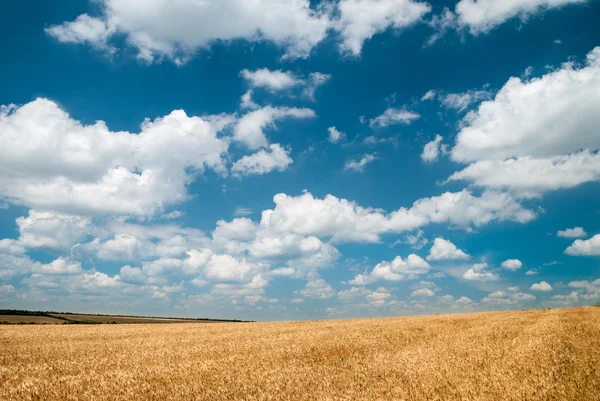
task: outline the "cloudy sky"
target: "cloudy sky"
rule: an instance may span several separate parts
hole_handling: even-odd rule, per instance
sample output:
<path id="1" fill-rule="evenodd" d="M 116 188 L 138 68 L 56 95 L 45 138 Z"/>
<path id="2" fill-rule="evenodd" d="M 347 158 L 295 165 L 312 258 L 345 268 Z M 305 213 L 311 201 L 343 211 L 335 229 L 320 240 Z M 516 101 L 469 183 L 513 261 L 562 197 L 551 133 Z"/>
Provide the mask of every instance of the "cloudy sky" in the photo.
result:
<path id="1" fill-rule="evenodd" d="M 8 1 L 0 5 L 0 233 L 0 303 L 1 307 L 86 312 L 278 320 L 397 315 L 579 305 L 600 303 L 600 46 L 600 2 L 592 0 L 326 0 L 180 0 Z"/>

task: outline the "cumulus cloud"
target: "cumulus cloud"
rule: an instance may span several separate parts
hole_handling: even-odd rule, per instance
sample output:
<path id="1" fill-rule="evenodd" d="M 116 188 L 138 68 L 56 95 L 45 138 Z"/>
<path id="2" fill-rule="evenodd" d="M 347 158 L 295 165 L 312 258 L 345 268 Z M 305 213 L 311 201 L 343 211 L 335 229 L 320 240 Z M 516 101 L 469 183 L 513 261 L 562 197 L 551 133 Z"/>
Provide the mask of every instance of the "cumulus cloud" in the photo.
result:
<path id="1" fill-rule="evenodd" d="M 237 176 L 248 175 L 263 175 L 275 170 L 281 172 L 287 169 L 293 162 L 289 155 L 290 151 L 286 150 L 279 144 L 273 144 L 268 147 L 269 151 L 261 150 L 251 155 L 244 156 L 239 160 L 234 163 L 231 170 L 233 174 Z"/>
<path id="2" fill-rule="evenodd" d="M 278 107 L 267 106 L 262 108 L 249 112 L 240 118 L 235 127 L 233 139 L 243 143 L 250 149 L 256 149 L 268 146 L 269 142 L 264 133 L 264 129 L 268 127 L 276 128 L 275 121 L 287 118 L 305 119 L 317 117 L 313 110 L 306 108 L 300 108 Z"/>
<path id="3" fill-rule="evenodd" d="M 468 270 L 464 273 L 462 277 L 466 280 L 471 281 L 479 281 L 483 282 L 490 281 L 495 281 L 499 279 L 499 277 L 497 274 L 487 271 L 486 270 L 488 266 L 487 263 L 479 263 L 474 265 Z"/>
<path id="4" fill-rule="evenodd" d="M 444 138 L 440 135 L 436 135 L 435 139 L 426 144 L 421 155 L 421 159 L 425 162 L 430 163 L 438 160 L 441 153 L 445 153 L 446 149 L 446 145 L 442 145 L 441 142 Z"/>
<path id="5" fill-rule="evenodd" d="M 505 269 L 513 272 L 521 268 L 523 264 L 520 260 L 516 259 L 509 259 L 502 262 L 501 266 Z"/>
<path id="6" fill-rule="evenodd" d="M 564 230 L 560 230 L 556 233 L 558 237 L 567 238 L 580 238 L 585 237 L 588 235 L 582 227 L 575 227 L 573 228 L 566 229 Z"/>
<path id="7" fill-rule="evenodd" d="M 481 299 L 481 303 L 500 305 L 514 305 L 524 301 L 532 301 L 537 298 L 531 294 L 512 291 L 509 293 L 502 291 L 496 291 Z"/>
<path id="8" fill-rule="evenodd" d="M 345 133 L 338 131 L 335 126 L 333 126 L 328 128 L 328 132 L 329 134 L 328 138 L 329 142 L 334 143 L 334 144 L 344 140 L 346 136 Z"/>
<path id="9" fill-rule="evenodd" d="M 340 17 L 336 24 L 342 38 L 341 50 L 357 57 L 361 54 L 363 43 L 377 34 L 391 28 L 397 30 L 407 27 L 417 22 L 432 9 L 428 3 L 409 0 L 341 0 L 338 5 Z"/>
<path id="10" fill-rule="evenodd" d="M 380 210 L 362 207 L 354 202 L 329 195 L 320 200 L 307 192 L 299 196 L 280 194 L 274 196 L 275 209 L 262 212 L 261 225 L 268 226 L 274 232 L 289 232 L 301 235 L 311 235 L 331 237 L 334 242 L 360 241 L 369 242 L 378 242 L 381 234 L 410 231 L 431 224 L 447 223 L 462 227 L 481 226 L 494 221 L 513 221 L 525 223 L 535 218 L 535 214 L 519 205 L 507 194 L 487 192 L 476 198 L 467 190 L 455 193 L 448 192 L 436 197 L 419 199 L 409 208 L 401 208 L 388 214 Z"/>
<path id="11" fill-rule="evenodd" d="M 540 281 L 542 282 L 531 284 L 530 290 L 534 291 L 538 291 L 545 292 L 552 291 L 553 289 L 551 285 L 544 281 Z"/>
<path id="12" fill-rule="evenodd" d="M 504 160 L 515 157 L 547 158 L 587 148 L 596 149 L 600 140 L 600 135 L 596 128 L 600 123 L 600 117 L 596 111 L 600 105 L 600 47 L 594 49 L 588 54 L 586 63 L 579 68 L 572 63 L 565 63 L 560 69 L 550 72 L 543 76 L 526 81 L 514 77 L 509 79 L 492 100 L 483 102 L 476 111 L 468 114 L 451 153 L 453 160 L 465 162 L 483 160 Z"/>
<path id="13" fill-rule="evenodd" d="M 382 128 L 388 127 L 392 125 L 403 124 L 407 125 L 416 120 L 420 118 L 420 115 L 417 113 L 409 111 L 405 109 L 392 108 L 386 109 L 384 113 L 370 120 L 369 125 L 373 128 L 377 127 Z"/>
<path id="14" fill-rule="evenodd" d="M 562 7 L 571 4 L 582 4 L 587 2 L 587 0 L 514 0 L 498 2 L 493 0 L 460 0 L 456 5 L 457 22 L 462 27 L 468 28 L 473 35 L 485 33 L 502 24 L 512 18 L 518 17 L 523 21 L 534 15 L 543 13 L 548 10 Z"/>
<path id="15" fill-rule="evenodd" d="M 591 238 L 587 240 L 583 240 L 579 239 L 574 241 L 572 245 L 568 247 L 565 251 L 566 254 L 574 256 L 600 256 L 600 234 L 596 234 Z"/>
<path id="16" fill-rule="evenodd" d="M 411 254 L 405 259 L 399 256 L 390 262 L 386 261 L 379 263 L 369 272 L 357 275 L 353 280 L 348 282 L 352 285 L 365 285 L 379 281 L 400 281 L 404 280 L 428 273 L 430 268 L 429 264 L 416 254 Z"/>
<path id="17" fill-rule="evenodd" d="M 600 180 L 600 153 L 584 150 L 576 153 L 545 158 L 535 158 L 528 156 L 513 158 L 504 161 L 500 160 L 482 160 L 471 164 L 463 170 L 453 173 L 447 181 L 467 180 L 480 187 L 512 190 L 524 196 L 535 196 L 554 190 L 574 187 L 581 184 Z"/>
<path id="18" fill-rule="evenodd" d="M 412 292 L 410 296 L 413 297 L 431 297 L 435 296 L 435 292 L 430 289 L 426 288 L 421 288 L 423 289 L 419 289 Z"/>
<path id="19" fill-rule="evenodd" d="M 350 170 L 356 172 L 360 172 L 364 171 L 365 166 L 370 163 L 378 159 L 374 154 L 364 154 L 360 159 L 350 160 L 345 163 L 344 170 Z"/>
<path id="20" fill-rule="evenodd" d="M 600 156 L 598 152 L 600 137 L 596 128 L 600 122 L 597 111 L 600 103 L 600 48 L 595 48 L 587 56 L 586 64 L 580 66 L 571 62 L 538 78 L 523 81 L 519 78 L 511 78 L 492 100 L 485 101 L 475 110 L 467 114 L 450 155 L 453 160 L 472 164 L 451 175 L 447 181 L 466 180 L 478 186 L 500 190 L 509 190 L 522 197 L 540 196 L 546 192 L 563 188 L 570 188 L 583 183 L 600 180 Z"/>
<path id="21" fill-rule="evenodd" d="M 451 242 L 440 237 L 439 237 L 434 240 L 434 243 L 426 259 L 430 261 L 453 260 L 467 260 L 471 257 L 463 251 L 459 249 Z"/>
<path id="22" fill-rule="evenodd" d="M 302 88 L 302 94 L 308 98 L 314 100 L 314 95 L 317 88 L 325 83 L 330 79 L 330 75 L 317 72 L 309 74 L 307 78 L 300 77 L 290 71 L 276 70 L 270 70 L 266 68 L 251 71 L 247 69 L 242 70 L 240 74 L 248 83 L 251 88 L 262 88 L 272 92 L 277 92 L 290 90 L 297 87 Z M 242 99 L 242 103 L 248 108 L 253 108 L 254 104 L 250 102 L 249 96 L 251 96 L 252 92 L 247 92 L 248 95 L 246 100 Z"/>
<path id="23" fill-rule="evenodd" d="M 167 116 L 143 122 L 140 133 L 111 132 L 102 120 L 92 125 L 85 125 L 73 119 L 55 103 L 46 99 L 38 99 L 20 107 L 10 106 L 0 108 L 0 167 L 3 173 L 0 179 L 0 195 L 12 202 L 43 210 L 84 215 L 105 214 L 109 213 L 141 215 L 154 213 L 169 204 L 180 202 L 188 198 L 186 187 L 193 175 L 211 169 L 220 174 L 226 174 L 225 156 L 228 150 L 228 143 L 218 136 L 214 124 L 205 118 L 187 116 L 182 110 L 174 111 Z"/>
<path id="24" fill-rule="evenodd" d="M 328 299 L 333 297 L 336 293 L 334 289 L 327 283 L 322 279 L 317 279 L 307 282 L 304 288 L 300 290 L 295 292 L 297 294 L 307 298 L 320 299 Z"/>
<path id="25" fill-rule="evenodd" d="M 135 0 L 99 0 L 103 13 L 97 17 L 80 16 L 73 22 L 66 22 L 60 25 L 50 27 L 45 31 L 61 42 L 103 44 L 117 35 L 125 35 L 127 44 L 137 50 L 139 59 L 149 62 L 166 58 L 178 64 L 185 63 L 200 49 L 209 48 L 212 44 L 240 39 L 250 42 L 269 41 L 283 48 L 288 58 L 307 57 L 313 48 L 326 37 L 331 21 L 325 11 L 311 8 L 308 0 L 289 0 L 285 1 L 263 0 L 249 2 L 244 0 L 227 0 L 200 2 L 182 2 L 166 3 L 161 0 L 151 0 L 140 3 Z M 228 23 L 221 23 L 225 16 Z"/>

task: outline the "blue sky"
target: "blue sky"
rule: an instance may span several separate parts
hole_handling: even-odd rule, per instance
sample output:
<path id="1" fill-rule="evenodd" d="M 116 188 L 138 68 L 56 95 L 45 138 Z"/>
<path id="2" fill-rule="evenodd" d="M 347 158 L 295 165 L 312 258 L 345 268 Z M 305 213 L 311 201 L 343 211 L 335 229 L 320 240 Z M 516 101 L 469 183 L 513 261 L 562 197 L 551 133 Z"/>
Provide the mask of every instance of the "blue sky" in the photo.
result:
<path id="1" fill-rule="evenodd" d="M 69 1 L 5 1 L 1 6 L 0 125 L 0 302 L 3 307 L 94 312 L 279 320 L 396 315 L 596 304 L 600 299 L 600 213 L 597 200 L 600 188 L 600 57 L 599 2 L 591 0 L 431 1 L 402 0 L 278 1 L 179 1 L 166 8 L 162 1 L 148 1 L 142 11 L 134 0 Z"/>

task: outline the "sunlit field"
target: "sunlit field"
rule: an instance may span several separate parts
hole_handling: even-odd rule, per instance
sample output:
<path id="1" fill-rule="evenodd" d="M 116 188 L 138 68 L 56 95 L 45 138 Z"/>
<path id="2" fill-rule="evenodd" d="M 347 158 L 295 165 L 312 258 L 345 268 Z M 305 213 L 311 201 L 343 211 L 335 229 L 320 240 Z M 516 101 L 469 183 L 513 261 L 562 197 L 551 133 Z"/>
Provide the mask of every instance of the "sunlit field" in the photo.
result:
<path id="1" fill-rule="evenodd" d="M 0 400 L 90 400 L 95 399 L 142 400 L 357 400 L 400 399 L 413 400 L 548 400 L 598 400 L 600 395 L 600 307 L 397 318 L 299 322 L 258 323 L 80 325 L 0 325 Z"/>

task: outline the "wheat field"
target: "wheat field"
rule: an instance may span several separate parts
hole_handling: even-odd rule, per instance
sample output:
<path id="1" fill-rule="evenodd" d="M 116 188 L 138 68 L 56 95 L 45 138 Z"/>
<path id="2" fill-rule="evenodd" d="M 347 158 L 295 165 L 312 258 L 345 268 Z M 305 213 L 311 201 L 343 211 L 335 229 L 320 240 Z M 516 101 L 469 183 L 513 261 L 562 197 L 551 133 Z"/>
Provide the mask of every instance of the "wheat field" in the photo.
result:
<path id="1" fill-rule="evenodd" d="M 581 308 L 377 319 L 268 323 L 251 323 L 103 325 L 0 326 L 0 400 L 596 400 L 600 399 L 600 308 Z"/>

